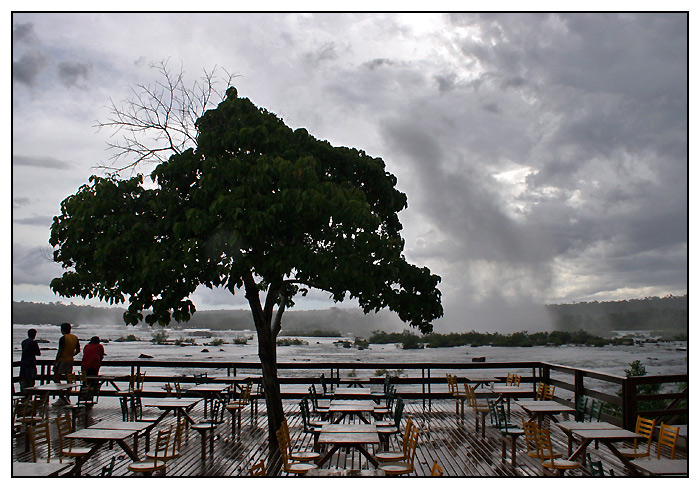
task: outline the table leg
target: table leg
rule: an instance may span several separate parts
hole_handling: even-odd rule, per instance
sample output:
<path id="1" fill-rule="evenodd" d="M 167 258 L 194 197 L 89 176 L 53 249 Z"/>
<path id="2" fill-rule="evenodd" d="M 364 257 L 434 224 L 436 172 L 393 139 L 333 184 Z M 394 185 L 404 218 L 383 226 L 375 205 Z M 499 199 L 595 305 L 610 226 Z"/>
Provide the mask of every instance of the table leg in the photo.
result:
<path id="1" fill-rule="evenodd" d="M 369 453 L 363 445 L 359 444 L 355 446 L 367 459 L 375 468 L 378 466 L 378 462 L 374 457 L 373 455 Z"/>
<path id="2" fill-rule="evenodd" d="M 334 453 L 339 449 L 339 445 L 333 445 L 318 461 L 316 464 L 320 468 L 324 463 L 328 461 L 333 454 Z"/>
<path id="3" fill-rule="evenodd" d="M 602 440 L 603 444 L 607 446 L 610 451 L 617 457 L 630 472 L 631 476 L 638 476 L 640 475 L 637 469 L 631 464 L 629 459 L 620 453 L 616 447 L 610 442 Z"/>
<path id="4" fill-rule="evenodd" d="M 569 460 L 574 460 L 580 456 L 582 457 L 582 461 L 584 466 L 585 464 L 585 452 L 587 447 L 591 442 L 593 440 L 585 439 L 576 451 L 569 458 Z"/>

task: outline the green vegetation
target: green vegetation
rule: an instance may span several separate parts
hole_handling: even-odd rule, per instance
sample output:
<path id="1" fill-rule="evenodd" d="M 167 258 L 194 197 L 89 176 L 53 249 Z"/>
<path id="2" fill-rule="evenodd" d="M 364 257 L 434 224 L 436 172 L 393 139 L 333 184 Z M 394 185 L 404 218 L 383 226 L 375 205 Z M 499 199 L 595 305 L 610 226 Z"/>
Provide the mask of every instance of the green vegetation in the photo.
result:
<path id="1" fill-rule="evenodd" d="M 238 345 L 245 345 L 248 343 L 249 337 L 245 336 L 237 336 L 233 338 L 233 344 Z"/>
<path id="2" fill-rule="evenodd" d="M 280 338 L 276 341 L 277 346 L 297 346 L 306 345 L 310 344 L 306 341 L 298 338 Z"/>
<path id="3" fill-rule="evenodd" d="M 403 369 L 389 370 L 385 369 L 377 369 L 375 372 L 375 376 L 378 377 L 384 376 L 395 377 L 400 377 L 403 375 L 404 371 Z"/>
<path id="4" fill-rule="evenodd" d="M 185 338 L 179 337 L 181 338 L 175 339 L 173 343 L 178 346 L 189 346 L 187 345 L 193 346 L 197 344 L 195 338 Z"/>
<path id="5" fill-rule="evenodd" d="M 216 338 L 209 342 L 210 347 L 211 346 L 219 346 L 225 343 L 223 339 L 219 338 Z"/>
<path id="6" fill-rule="evenodd" d="M 120 342 L 128 342 L 141 341 L 141 339 L 132 334 L 130 334 L 125 337 L 121 337 L 117 339 L 113 341 Z"/>
<path id="7" fill-rule="evenodd" d="M 335 330 L 314 329 L 312 330 L 284 330 L 284 334 L 291 336 L 318 337 L 337 337 L 342 336 L 340 332 Z"/>
<path id="8" fill-rule="evenodd" d="M 360 350 L 362 350 L 368 348 L 370 344 L 369 340 L 367 340 L 361 337 L 356 337 L 354 342 L 354 346 Z"/>
<path id="9" fill-rule="evenodd" d="M 623 340 L 619 339 L 606 339 L 581 330 L 574 332 L 559 331 L 534 333 L 518 332 L 506 335 L 498 333 L 478 333 L 473 331 L 466 333 L 451 333 L 445 334 L 431 333 L 420 336 L 408 330 L 405 330 L 401 333 L 388 333 L 381 331 L 374 331 L 369 339 L 369 343 L 380 344 L 398 344 L 404 349 L 449 347 L 470 345 L 475 347 L 487 345 L 494 346 L 516 346 L 521 347 L 544 346 L 559 346 L 567 344 L 602 346 L 610 344 L 621 344 Z"/>
<path id="10" fill-rule="evenodd" d="M 152 333 L 152 337 L 151 341 L 153 344 L 164 345 L 162 344 L 167 344 L 167 340 L 168 336 L 164 331 L 156 331 Z"/>

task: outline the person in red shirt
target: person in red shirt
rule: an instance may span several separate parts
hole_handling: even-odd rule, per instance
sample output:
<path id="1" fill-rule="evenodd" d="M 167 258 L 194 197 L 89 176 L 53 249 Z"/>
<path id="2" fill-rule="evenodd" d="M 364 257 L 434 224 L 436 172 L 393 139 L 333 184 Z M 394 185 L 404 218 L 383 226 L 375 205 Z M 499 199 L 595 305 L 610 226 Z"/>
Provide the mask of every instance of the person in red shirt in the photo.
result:
<path id="1" fill-rule="evenodd" d="M 96 336 L 93 336 L 88 344 L 83 348 L 83 357 L 81 363 L 81 370 L 85 372 L 89 376 L 94 376 L 98 375 L 101 364 L 101 362 L 105 355 L 104 347 L 100 342 L 100 338 Z M 98 382 L 96 381 L 92 381 L 91 384 Z"/>

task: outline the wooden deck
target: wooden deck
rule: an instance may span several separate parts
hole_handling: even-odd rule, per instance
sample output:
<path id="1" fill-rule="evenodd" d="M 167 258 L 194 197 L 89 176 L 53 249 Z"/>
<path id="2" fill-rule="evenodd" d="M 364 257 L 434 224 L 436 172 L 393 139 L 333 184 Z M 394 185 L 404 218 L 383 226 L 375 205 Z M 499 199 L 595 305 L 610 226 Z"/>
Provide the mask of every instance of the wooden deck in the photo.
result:
<path id="1" fill-rule="evenodd" d="M 424 409 L 422 401 L 407 401 L 403 416 L 413 416 L 422 428 L 415 460 L 416 470 L 414 476 L 428 476 L 434 459 L 444 468 L 444 475 L 462 477 L 506 477 L 542 475 L 539 461 L 524 454 L 524 440 L 519 439 L 516 466 L 510 465 L 510 452 L 505 462 L 501 462 L 501 435 L 487 423 L 485 439 L 475 432 L 475 417 L 468 409 L 463 420 L 455 414 L 455 403 L 451 400 L 433 400 L 430 407 Z M 267 424 L 264 401 L 260 401 L 258 415 L 253 417 L 250 407 L 244 409 L 241 434 L 232 440 L 230 415 L 225 413 L 225 422 L 216 429 L 215 454 L 202 463 L 200 436 L 190 429 L 183 441 L 183 455 L 167 463 L 167 477 L 190 477 L 194 476 L 221 477 L 247 476 L 249 467 L 261 459 L 267 459 Z M 113 476 L 135 476 L 126 469 L 130 460 L 117 445 L 110 450 L 107 445 L 83 466 L 82 475 L 97 476 L 113 455 L 117 456 Z M 302 432 L 298 401 L 283 402 L 293 441 L 297 448 L 312 446 L 312 436 Z M 330 460 L 329 468 L 368 469 L 373 467 L 355 450 L 339 450 Z M 103 396 L 91 413 L 90 424 L 103 420 L 122 420 L 117 399 Z M 625 475 L 623 467 L 603 445 L 598 450 L 592 445 L 588 451 L 595 460 L 602 460 L 606 473 L 612 468 L 616 475 Z M 24 450 L 24 439 L 23 435 L 12 442 L 12 461 L 31 461 L 31 453 Z M 555 447 L 566 453 L 566 438 L 561 430 L 552 426 L 552 436 Z M 54 419 L 64 412 L 65 408 L 51 407 L 50 417 L 53 431 L 52 449 L 59 444 Z M 201 401 L 191 413 L 196 420 L 204 415 Z M 513 403 L 512 419 L 518 423 L 523 412 Z M 586 468 L 569 473 L 574 476 L 589 476 Z M 390 444 L 394 449 L 400 446 L 400 438 L 392 437 Z M 159 426 L 174 424 L 174 416 L 170 415 Z M 139 441 L 139 456 L 143 456 L 145 443 Z M 676 457 L 687 458 L 687 454 L 681 451 Z"/>

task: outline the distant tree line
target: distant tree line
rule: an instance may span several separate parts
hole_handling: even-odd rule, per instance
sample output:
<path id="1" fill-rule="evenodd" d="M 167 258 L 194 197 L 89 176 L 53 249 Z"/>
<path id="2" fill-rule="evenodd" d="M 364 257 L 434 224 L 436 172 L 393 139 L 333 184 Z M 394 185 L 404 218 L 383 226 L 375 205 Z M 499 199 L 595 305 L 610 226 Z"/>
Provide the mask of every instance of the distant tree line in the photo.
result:
<path id="1" fill-rule="evenodd" d="M 665 332 L 685 332 L 688 328 L 688 296 L 670 296 L 661 298 L 655 297 L 609 302 L 585 302 L 570 304 L 547 305 L 546 308 L 552 320 L 555 329 L 565 331 L 575 331 L 581 329 L 588 331 L 605 332 L 624 330 L 641 330 Z"/>

